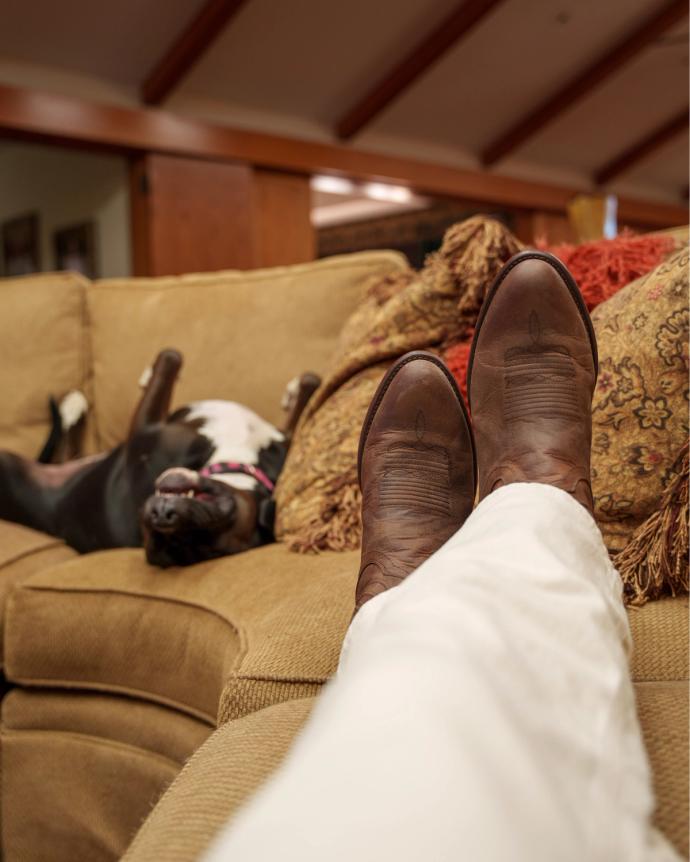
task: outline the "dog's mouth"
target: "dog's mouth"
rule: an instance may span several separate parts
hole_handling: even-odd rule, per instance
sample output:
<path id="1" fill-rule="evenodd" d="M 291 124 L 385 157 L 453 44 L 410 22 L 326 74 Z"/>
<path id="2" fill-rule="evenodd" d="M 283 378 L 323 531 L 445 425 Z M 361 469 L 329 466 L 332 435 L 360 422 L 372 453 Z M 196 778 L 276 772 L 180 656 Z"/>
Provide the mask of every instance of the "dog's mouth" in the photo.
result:
<path id="1" fill-rule="evenodd" d="M 230 527 L 235 519 L 237 507 L 234 490 L 225 483 L 218 482 L 185 468 L 173 468 L 160 475 L 155 484 L 153 495 L 144 504 L 142 515 L 144 527 L 162 534 L 170 534 L 191 529 L 214 530 Z"/>
<path id="2" fill-rule="evenodd" d="M 164 472 L 155 483 L 155 497 L 173 497 L 193 499 L 202 502 L 210 502 L 214 500 L 218 493 L 215 483 L 201 476 L 197 472 L 183 468 L 174 468 Z"/>

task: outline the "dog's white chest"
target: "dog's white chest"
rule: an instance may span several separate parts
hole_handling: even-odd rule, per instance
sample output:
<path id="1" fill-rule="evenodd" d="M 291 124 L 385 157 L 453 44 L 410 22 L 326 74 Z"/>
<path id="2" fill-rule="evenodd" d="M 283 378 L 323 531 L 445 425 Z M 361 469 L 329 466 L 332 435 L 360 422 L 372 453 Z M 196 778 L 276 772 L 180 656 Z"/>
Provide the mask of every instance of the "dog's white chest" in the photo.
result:
<path id="1" fill-rule="evenodd" d="M 284 441 L 284 436 L 274 426 L 264 420 L 248 408 L 238 403 L 219 400 L 205 400 L 190 404 L 186 421 L 195 421 L 200 422 L 198 432 L 211 441 L 214 447 L 206 465 L 223 461 L 227 461 L 255 465 L 259 464 L 261 450 L 270 447 L 271 443 Z M 214 474 L 213 478 L 241 489 L 251 490 L 256 486 L 256 480 L 246 474 Z"/>

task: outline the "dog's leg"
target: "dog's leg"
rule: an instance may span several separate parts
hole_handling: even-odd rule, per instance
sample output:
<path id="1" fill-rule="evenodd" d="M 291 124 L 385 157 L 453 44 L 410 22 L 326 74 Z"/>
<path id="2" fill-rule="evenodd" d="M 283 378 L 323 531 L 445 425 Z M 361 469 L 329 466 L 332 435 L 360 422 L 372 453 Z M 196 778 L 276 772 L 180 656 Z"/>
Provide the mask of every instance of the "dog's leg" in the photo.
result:
<path id="1" fill-rule="evenodd" d="M 128 438 L 130 439 L 149 425 L 164 421 L 167 417 L 174 387 L 177 378 L 183 361 L 182 355 L 178 351 L 171 349 L 166 349 L 159 353 L 154 363 L 151 374 L 131 421 Z"/>
<path id="2" fill-rule="evenodd" d="M 71 460 L 78 458 L 81 453 L 85 426 L 85 419 L 89 406 L 83 393 L 77 390 L 72 390 L 65 395 L 59 403 L 51 396 L 49 400 L 49 405 L 51 417 L 51 431 L 37 459 L 39 463 L 48 464 L 63 464 Z"/>
<path id="3" fill-rule="evenodd" d="M 310 372 L 305 372 L 301 376 L 290 381 L 286 389 L 282 404 L 286 416 L 283 428 L 283 433 L 289 444 L 300 418 L 313 394 L 321 384 L 321 379 L 317 374 Z"/>
<path id="4" fill-rule="evenodd" d="M 43 494 L 40 481 L 42 469 L 50 470 L 51 468 L 30 461 L 11 452 L 0 451 L 0 519 L 11 521 L 45 532 L 53 532 L 52 527 L 51 508 L 47 495 Z"/>

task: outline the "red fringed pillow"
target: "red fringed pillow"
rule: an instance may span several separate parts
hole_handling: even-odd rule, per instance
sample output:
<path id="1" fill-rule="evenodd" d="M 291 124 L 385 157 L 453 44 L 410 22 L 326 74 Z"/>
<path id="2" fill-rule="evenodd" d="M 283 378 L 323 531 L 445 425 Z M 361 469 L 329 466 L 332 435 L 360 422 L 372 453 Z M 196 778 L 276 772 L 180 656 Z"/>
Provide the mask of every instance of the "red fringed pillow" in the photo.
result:
<path id="1" fill-rule="evenodd" d="M 572 274 L 590 310 L 609 298 L 626 285 L 650 272 L 673 252 L 678 244 L 673 237 L 660 234 L 635 235 L 627 230 L 614 239 L 604 239 L 577 245 L 563 244 L 547 249 L 566 265 Z M 546 248 L 545 244 L 537 243 L 539 247 Z"/>
<path id="2" fill-rule="evenodd" d="M 679 245 L 678 238 L 669 235 L 659 234 L 636 235 L 629 231 L 625 231 L 613 240 L 604 239 L 577 245 L 563 244 L 549 248 L 546 243 L 537 242 L 537 247 L 547 250 L 559 258 L 569 269 L 578 285 L 590 311 L 628 284 L 650 272 L 671 254 Z M 466 399 L 466 375 L 473 330 L 469 330 L 463 341 L 449 347 L 443 356 Z"/>

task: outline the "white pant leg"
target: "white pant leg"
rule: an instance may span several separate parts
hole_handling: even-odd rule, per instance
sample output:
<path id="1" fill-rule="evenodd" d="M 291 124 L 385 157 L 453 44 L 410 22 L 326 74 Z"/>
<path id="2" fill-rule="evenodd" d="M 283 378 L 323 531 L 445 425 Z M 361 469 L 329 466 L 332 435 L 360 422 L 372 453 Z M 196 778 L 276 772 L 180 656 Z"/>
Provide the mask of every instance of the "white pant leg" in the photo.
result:
<path id="1" fill-rule="evenodd" d="M 650 824 L 653 802 L 649 770 L 637 720 L 627 660 L 630 639 L 618 575 L 612 567 L 595 524 L 587 512 L 566 493 L 544 485 L 516 483 L 494 492 L 478 506 L 461 530 L 406 581 L 367 603 L 351 625 L 337 678 L 329 684 L 282 768 L 216 840 L 206 862 L 255 862 L 259 860 L 338 862 L 435 862 L 439 860 L 478 862 L 629 862 L 678 858 Z"/>

